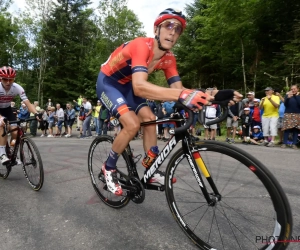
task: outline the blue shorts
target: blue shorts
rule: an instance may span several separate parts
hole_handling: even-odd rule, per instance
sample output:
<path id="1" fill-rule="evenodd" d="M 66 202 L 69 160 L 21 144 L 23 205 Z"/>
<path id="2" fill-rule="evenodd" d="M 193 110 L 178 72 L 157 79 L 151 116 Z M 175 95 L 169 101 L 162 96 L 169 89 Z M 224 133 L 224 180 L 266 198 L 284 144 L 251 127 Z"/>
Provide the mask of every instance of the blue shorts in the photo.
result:
<path id="1" fill-rule="evenodd" d="M 61 130 L 64 122 L 63 120 L 59 120 L 56 125 L 59 129 L 60 130 Z"/>
<path id="2" fill-rule="evenodd" d="M 164 128 L 173 128 L 176 126 L 172 123 L 163 123 L 162 126 Z"/>
<path id="3" fill-rule="evenodd" d="M 134 95 L 132 84 L 131 82 L 127 83 L 123 85 L 119 83 L 115 80 L 111 78 L 100 72 L 98 76 L 96 88 L 96 92 L 98 97 L 106 107 L 109 111 L 111 115 L 117 118 L 126 113 L 130 111 L 134 111 L 137 114 L 140 109 L 145 106 L 148 106 L 145 99 Z"/>

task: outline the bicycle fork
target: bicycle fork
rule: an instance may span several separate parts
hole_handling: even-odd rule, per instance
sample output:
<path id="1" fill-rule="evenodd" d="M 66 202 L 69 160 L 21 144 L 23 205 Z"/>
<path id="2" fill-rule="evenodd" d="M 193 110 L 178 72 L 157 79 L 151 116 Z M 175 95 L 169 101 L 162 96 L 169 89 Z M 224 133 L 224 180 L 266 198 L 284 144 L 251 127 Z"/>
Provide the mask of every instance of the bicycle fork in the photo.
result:
<path id="1" fill-rule="evenodd" d="M 200 151 L 191 152 L 189 147 L 187 147 L 189 153 L 186 154 L 190 166 L 193 172 L 199 186 L 209 206 L 214 206 L 217 202 L 221 200 L 221 195 L 218 190 L 212 178 L 210 173 L 207 168 L 199 152 Z M 207 180 L 213 191 L 213 193 L 208 193 L 207 189 L 204 184 L 202 174 Z"/>

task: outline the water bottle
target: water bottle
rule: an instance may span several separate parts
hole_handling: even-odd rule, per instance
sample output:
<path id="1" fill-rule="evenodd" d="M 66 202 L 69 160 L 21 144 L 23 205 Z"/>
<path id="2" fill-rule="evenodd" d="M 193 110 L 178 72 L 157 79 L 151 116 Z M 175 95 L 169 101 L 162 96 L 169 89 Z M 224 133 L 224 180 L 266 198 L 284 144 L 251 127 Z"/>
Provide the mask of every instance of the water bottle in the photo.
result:
<path id="1" fill-rule="evenodd" d="M 148 150 L 147 155 L 144 159 L 143 158 L 142 164 L 145 168 L 149 168 L 153 163 L 158 155 L 159 152 L 158 147 L 159 146 L 153 146 Z"/>

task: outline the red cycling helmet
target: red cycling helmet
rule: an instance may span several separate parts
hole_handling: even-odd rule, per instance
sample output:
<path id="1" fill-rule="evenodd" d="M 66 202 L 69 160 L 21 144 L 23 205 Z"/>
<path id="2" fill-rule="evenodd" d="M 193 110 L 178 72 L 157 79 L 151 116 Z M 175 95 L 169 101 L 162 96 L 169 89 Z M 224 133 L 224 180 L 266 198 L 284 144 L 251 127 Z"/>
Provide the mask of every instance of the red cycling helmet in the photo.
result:
<path id="1" fill-rule="evenodd" d="M 4 67 L 0 68 L 0 77 L 3 78 L 12 79 L 16 77 L 16 70 L 10 67 L 2 66 Z"/>
<path id="2" fill-rule="evenodd" d="M 184 15 L 183 15 L 181 11 L 175 10 L 171 8 L 167 8 L 169 9 L 166 9 L 162 12 L 159 14 L 154 23 L 154 26 L 159 26 L 160 22 L 161 23 L 167 19 L 174 19 L 172 18 L 179 20 L 184 30 L 186 27 L 186 19 Z"/>

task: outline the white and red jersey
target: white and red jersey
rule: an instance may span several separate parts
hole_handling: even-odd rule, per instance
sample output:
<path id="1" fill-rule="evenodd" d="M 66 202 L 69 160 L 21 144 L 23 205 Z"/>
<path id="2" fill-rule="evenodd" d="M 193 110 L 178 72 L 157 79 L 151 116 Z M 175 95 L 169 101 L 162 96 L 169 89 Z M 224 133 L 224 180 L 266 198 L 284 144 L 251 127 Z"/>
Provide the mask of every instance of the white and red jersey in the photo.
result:
<path id="1" fill-rule="evenodd" d="M 2 108 L 6 108 L 11 106 L 11 102 L 12 102 L 15 96 L 19 95 L 22 101 L 24 101 L 28 99 L 23 88 L 19 84 L 15 83 L 13 83 L 9 91 L 6 91 L 3 87 L 1 83 L 0 86 L 0 109 Z"/>

